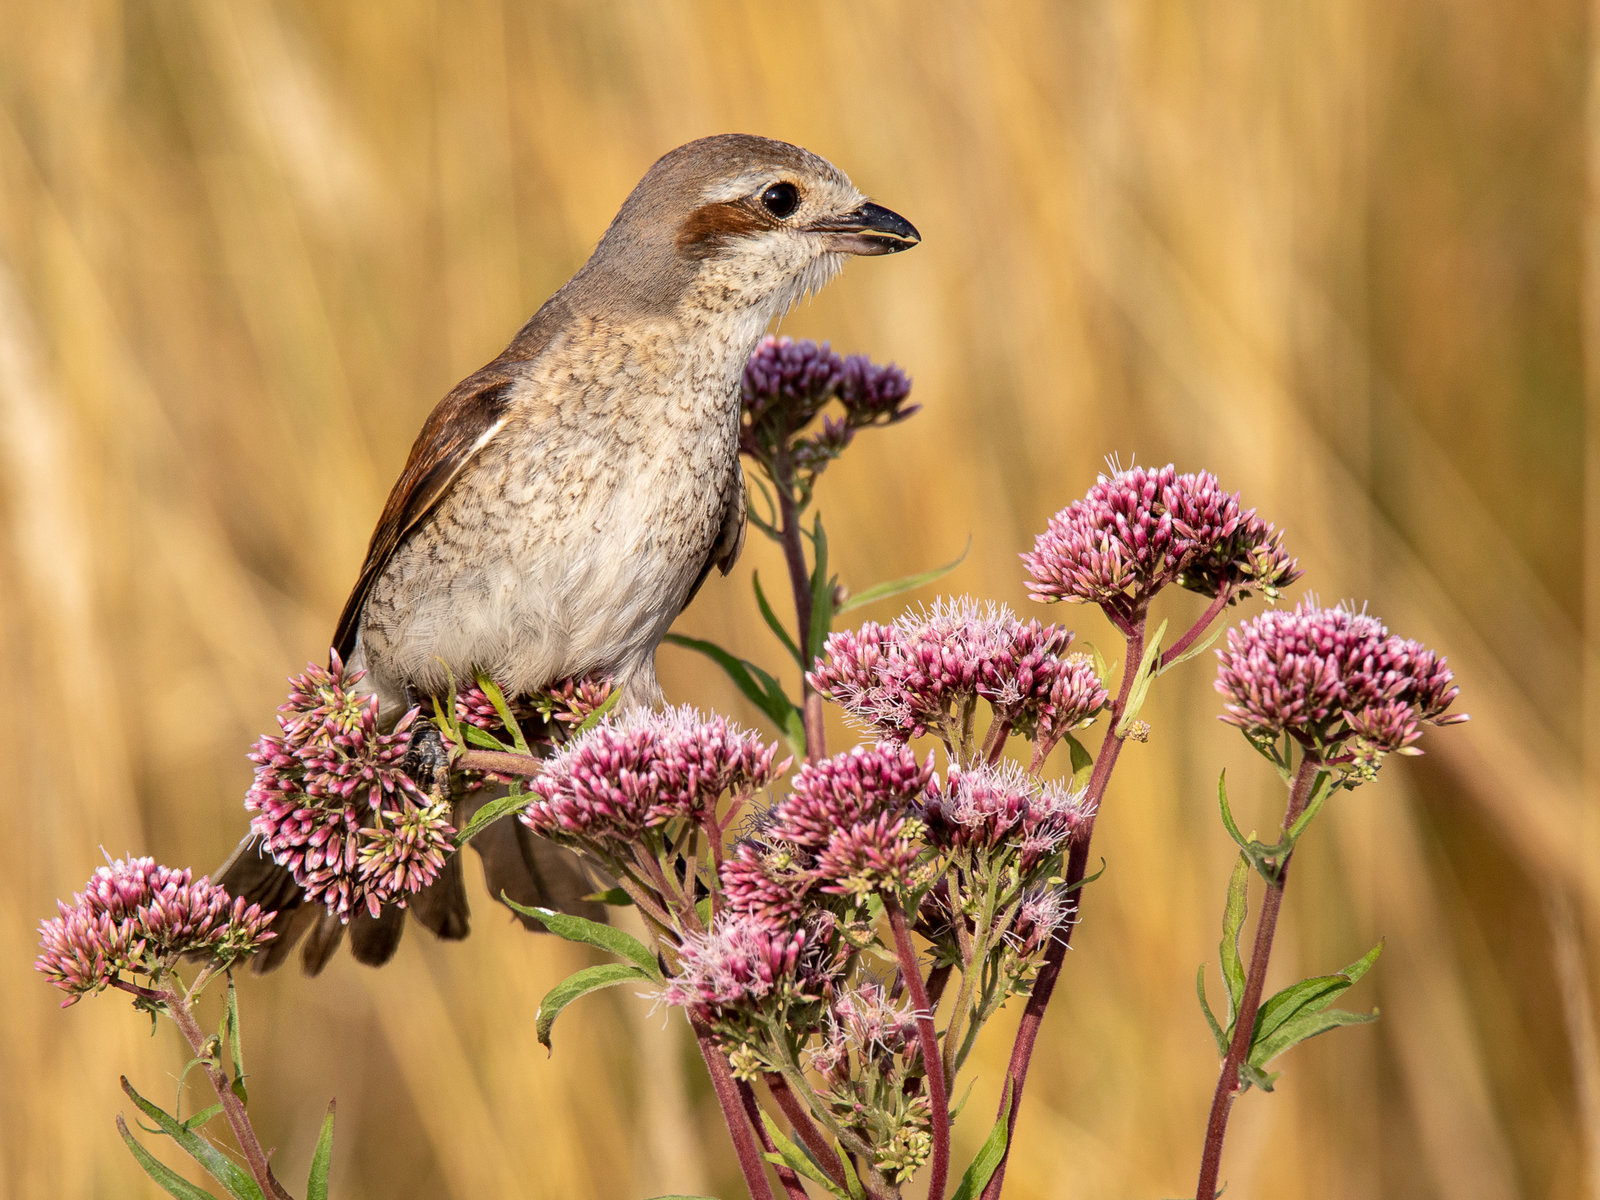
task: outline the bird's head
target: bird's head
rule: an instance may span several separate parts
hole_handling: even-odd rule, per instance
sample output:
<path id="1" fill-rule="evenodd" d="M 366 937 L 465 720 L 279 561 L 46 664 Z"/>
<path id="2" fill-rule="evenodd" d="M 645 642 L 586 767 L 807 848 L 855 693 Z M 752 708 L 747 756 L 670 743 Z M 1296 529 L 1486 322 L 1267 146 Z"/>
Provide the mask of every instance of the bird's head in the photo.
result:
<path id="1" fill-rule="evenodd" d="M 748 135 L 721 135 L 690 142 L 657 160 L 626 200 L 582 274 L 611 293 L 656 311 L 698 310 L 747 317 L 760 327 L 827 282 L 850 256 L 894 253 L 918 244 L 919 232 L 901 216 L 867 200 L 838 168 L 813 153 L 784 142 Z"/>

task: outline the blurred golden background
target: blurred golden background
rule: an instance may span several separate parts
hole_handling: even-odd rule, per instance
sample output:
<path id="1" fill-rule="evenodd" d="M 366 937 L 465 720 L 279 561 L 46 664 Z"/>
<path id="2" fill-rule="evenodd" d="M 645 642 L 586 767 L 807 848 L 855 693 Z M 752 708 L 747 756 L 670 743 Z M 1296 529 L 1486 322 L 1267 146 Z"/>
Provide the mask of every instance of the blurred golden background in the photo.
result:
<path id="1" fill-rule="evenodd" d="M 8 822 L 0 887 L 0 1194 L 21 1197 L 154 1196 L 113 1132 L 118 1072 L 165 1101 L 183 1060 L 178 1039 L 106 996 L 63 1013 L 31 968 L 35 925 L 111 851 L 212 869 L 243 830 L 248 744 L 269 726 L 287 674 L 321 655 L 388 485 L 434 400 L 494 353 L 585 257 L 622 198 L 656 155 L 693 137 L 734 129 L 791 139 L 828 156 L 925 234 L 914 254 L 857 264 L 783 329 L 904 365 L 925 410 L 905 426 L 864 436 L 820 489 L 839 570 L 857 588 L 972 552 L 944 588 L 991 596 L 1110 641 L 1098 616 L 1028 604 L 1017 559 L 1052 512 L 1086 491 L 1105 455 L 1212 471 L 1283 527 L 1322 599 L 1363 598 L 1396 630 L 1447 651 L 1474 719 L 1329 807 L 1298 856 L 1272 980 L 1335 969 L 1385 937 L 1387 952 L 1349 1000 L 1384 1017 L 1294 1051 L 1277 1093 L 1240 1101 L 1223 1166 L 1231 1197 L 1600 1197 L 1591 953 L 1600 912 L 1594 755 L 1600 586 L 1600 100 L 1595 97 L 1596 16 L 1581 1 L 1201 4 L 1173 0 L 792 4 L 0 0 L 0 780 Z M 642 1197 L 672 1191 L 741 1191 L 684 1031 L 635 997 L 612 991 L 564 1015 L 551 1058 L 534 1041 L 537 998 L 585 957 L 512 928 L 479 891 L 474 937 L 444 946 L 412 931 L 393 966 L 247 980 L 242 997 L 256 1123 L 298 1187 L 327 1098 L 338 1097 L 337 1197 Z M 1214 815 L 1215 772 L 1226 766 L 1241 820 L 1268 828 L 1282 810 L 1277 779 L 1216 716 L 1208 658 L 1157 685 L 1151 742 L 1124 755 L 1096 840 L 1110 868 L 1094 887 L 1032 1075 L 1008 1196 L 1156 1198 L 1192 1190 L 1216 1060 L 1192 993 L 1195 966 L 1212 962 L 1232 848 Z M 733 578 L 711 583 L 678 627 L 779 665 L 749 597 L 750 570 L 777 578 L 778 557 L 754 541 Z M 661 670 L 670 697 L 756 718 L 701 659 L 667 648 Z M 986 1133 L 1008 1037 L 999 1027 L 956 1146 L 963 1163 Z"/>

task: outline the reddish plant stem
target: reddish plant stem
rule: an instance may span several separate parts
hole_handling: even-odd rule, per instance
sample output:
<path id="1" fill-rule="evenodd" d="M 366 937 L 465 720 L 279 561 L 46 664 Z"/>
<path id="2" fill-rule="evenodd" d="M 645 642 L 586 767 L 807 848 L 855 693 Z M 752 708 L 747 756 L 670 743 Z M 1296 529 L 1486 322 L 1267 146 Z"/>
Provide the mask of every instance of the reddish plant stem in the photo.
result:
<path id="1" fill-rule="evenodd" d="M 751 1128 L 768 1154 L 777 1154 L 776 1146 L 762 1118 L 762 1112 L 752 1090 L 746 1081 L 736 1081 L 740 1099 Z M 804 1187 L 794 1170 L 785 1164 L 775 1164 L 775 1170 L 789 1200 L 809 1200 Z"/>
<path id="2" fill-rule="evenodd" d="M 1275 880 L 1269 883 L 1262 902 L 1244 991 L 1241 997 L 1232 1039 L 1220 1072 L 1208 1120 L 1206 1137 L 1196 1193 L 1198 1200 L 1213 1200 L 1216 1193 L 1223 1144 L 1232 1104 L 1239 1093 L 1239 1067 L 1246 1061 L 1253 1035 L 1293 850 L 1277 865 Z M 1309 754 L 1303 758 L 1295 778 L 1282 826 L 1286 833 L 1307 806 L 1322 762 Z"/>
<path id="3" fill-rule="evenodd" d="M 1063 966 L 1080 905 L 1080 889 L 1085 877 L 1095 816 L 1091 817 L 1082 837 L 1075 840 L 1068 854 L 1064 884 L 1068 891 L 1068 913 L 1062 929 L 1050 945 L 1032 987 L 1016 1035 L 1007 1071 L 1008 1085 L 1002 1089 L 1002 1104 L 1010 1103 L 1006 1150 L 982 1194 L 980 1200 L 999 1200 L 1027 1074 L 1042 1022 Z M 1115 733 L 1127 707 L 1138 666 L 1143 657 L 1146 626 L 1143 618 L 1128 631 L 1119 692 L 1110 709 L 1106 735 L 1098 752 L 1086 791 L 1086 802 L 1099 806 L 1125 739 Z"/>
<path id="4" fill-rule="evenodd" d="M 766 1175 L 762 1151 L 750 1126 L 737 1086 L 725 1057 L 713 1040 L 710 1029 L 701 1022 L 692 1020 L 691 1024 L 738 1158 L 751 1200 L 774 1200 Z"/>
<path id="5" fill-rule="evenodd" d="M 540 774 L 546 765 L 544 760 L 514 752 L 482 750 L 466 750 L 456 757 L 452 765 L 457 770 L 476 770 L 494 774 L 530 777 Z"/>
<path id="6" fill-rule="evenodd" d="M 780 512 L 780 535 L 794 600 L 798 625 L 796 643 L 804 655 L 809 653 L 813 613 L 811 582 L 804 555 L 798 504 L 794 496 L 792 467 L 787 446 L 781 448 L 774 464 L 772 475 Z M 826 755 L 822 699 L 812 688 L 802 671 L 802 712 L 806 743 L 806 758 L 815 761 Z"/>
<path id="7" fill-rule="evenodd" d="M 1234 594 L 1233 587 L 1226 587 L 1212 602 L 1200 619 L 1161 655 L 1159 669 L 1164 670 L 1173 665 L 1210 626 L 1231 601 Z"/>
<path id="8" fill-rule="evenodd" d="M 916 1019 L 930 1106 L 930 1119 L 933 1142 L 928 1189 L 929 1200 L 942 1200 L 948 1174 L 950 1122 L 946 1081 L 933 1018 L 933 1011 L 910 937 L 904 911 L 894 896 L 884 896 L 884 904 L 893 935 L 902 978 L 912 1001 Z"/>
<path id="9" fill-rule="evenodd" d="M 826 1173 L 841 1187 L 846 1186 L 846 1176 L 840 1158 L 814 1123 L 781 1075 L 774 1073 L 764 1076 L 770 1093 L 800 1140 L 818 1161 Z"/>
<path id="10" fill-rule="evenodd" d="M 280 1200 L 293 1200 L 292 1195 L 275 1179 L 267 1156 L 251 1125 L 243 1103 L 233 1090 L 227 1077 L 206 1052 L 206 1037 L 195 1018 L 187 998 L 175 989 L 158 993 L 168 1014 L 201 1064 L 208 1080 L 222 1107 L 224 1115 L 244 1157 L 251 1176 L 267 1195 Z"/>

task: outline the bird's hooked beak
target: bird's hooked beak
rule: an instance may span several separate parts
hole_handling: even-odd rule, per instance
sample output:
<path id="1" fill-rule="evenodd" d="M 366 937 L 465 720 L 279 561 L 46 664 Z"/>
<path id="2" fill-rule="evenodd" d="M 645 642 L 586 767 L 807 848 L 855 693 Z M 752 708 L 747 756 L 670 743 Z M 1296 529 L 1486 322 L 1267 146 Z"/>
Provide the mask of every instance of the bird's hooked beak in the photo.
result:
<path id="1" fill-rule="evenodd" d="M 811 231 L 823 235 L 828 249 L 835 252 L 859 255 L 879 255 L 899 252 L 918 244 L 921 236 L 911 223 L 896 213 L 875 203 L 867 202 L 850 212 L 838 216 L 826 217 L 809 226 Z"/>

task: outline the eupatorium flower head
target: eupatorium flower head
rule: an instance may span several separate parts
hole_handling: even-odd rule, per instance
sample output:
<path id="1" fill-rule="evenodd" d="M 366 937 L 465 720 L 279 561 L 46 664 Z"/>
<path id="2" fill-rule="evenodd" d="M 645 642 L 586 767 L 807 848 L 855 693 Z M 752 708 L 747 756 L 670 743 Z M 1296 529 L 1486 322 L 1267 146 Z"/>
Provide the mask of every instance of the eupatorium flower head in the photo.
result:
<path id="1" fill-rule="evenodd" d="M 1025 873 L 1087 831 L 1095 810 L 1084 794 L 1058 782 L 1042 783 L 1013 762 L 1005 761 L 968 769 L 952 766 L 944 783 L 929 786 L 925 806 L 927 826 L 934 843 L 958 849 L 971 848 L 988 852 L 1004 848 L 1015 850 Z"/>
<path id="2" fill-rule="evenodd" d="M 779 1000 L 803 988 L 802 952 L 807 938 L 804 929 L 770 922 L 748 914 L 729 913 L 718 919 L 708 932 L 686 936 L 679 952 L 679 972 L 667 985 L 662 996 L 668 1003 L 686 1008 L 694 1019 L 707 1023 L 738 1013 L 752 1013 L 770 998 Z"/>
<path id="3" fill-rule="evenodd" d="M 157 978 L 185 955 L 206 955 L 223 966 L 253 953 L 275 934 L 268 928 L 274 915 L 233 896 L 204 877 L 194 881 L 191 871 L 160 866 L 149 857 L 112 861 L 97 870 L 71 903 L 58 902 L 58 916 L 42 921 L 39 928 L 41 950 L 34 967 L 69 995 L 64 1007 L 107 987 L 125 973 Z"/>
<path id="4" fill-rule="evenodd" d="M 1225 699 L 1223 720 L 1239 727 L 1255 739 L 1269 739 L 1287 734 L 1328 762 L 1410 751 L 1425 725 L 1443 725 L 1466 719 L 1446 712 L 1459 693 L 1445 660 L 1419 643 L 1394 636 L 1375 617 L 1343 607 L 1321 608 L 1304 602 L 1291 611 L 1270 611 L 1229 630 L 1225 647 L 1217 652 L 1220 663 L 1216 687 Z"/>
<path id="5" fill-rule="evenodd" d="M 1058 626 L 1022 621 L 1007 608 L 961 599 L 940 599 L 929 609 L 904 615 L 889 627 L 872 623 L 828 636 L 823 656 L 809 677 L 813 687 L 844 707 L 849 714 L 884 737 L 903 741 L 933 731 L 949 740 L 963 703 L 980 697 L 990 704 L 996 717 L 1024 735 L 1038 734 L 1052 741 L 1091 718 L 1106 702 L 1106 694 L 1087 659 L 1066 653 L 1073 635 Z"/>
<path id="6" fill-rule="evenodd" d="M 921 762 L 908 746 L 886 743 L 871 747 L 858 746 L 829 758 L 805 763 L 793 778 L 791 794 L 770 810 L 770 832 L 780 839 L 812 851 L 823 849 L 835 833 L 868 822 L 883 813 L 906 813 L 931 776 L 931 761 Z"/>
<path id="7" fill-rule="evenodd" d="M 871 426 L 892 424 L 913 414 L 918 406 L 906 404 L 911 382 L 894 364 L 878 365 L 861 355 L 842 359 L 826 344 L 769 336 L 762 341 L 748 360 L 743 374 L 741 450 L 771 468 L 784 455 L 790 468 L 804 478 L 795 481 L 808 493 L 811 480 L 847 447 L 858 430 Z M 825 417 L 821 429 L 807 438 L 798 436 L 832 401 L 839 401 L 842 415 Z"/>
<path id="8" fill-rule="evenodd" d="M 1088 495 L 1055 515 L 1024 559 L 1030 578 L 1030 595 L 1040 601 L 1063 600 L 1097 604 L 1120 628 L 1128 629 L 1141 618 L 1154 594 L 1172 582 L 1214 597 L 1226 592 L 1236 599 L 1258 590 L 1273 598 L 1300 575 L 1297 565 L 1283 550 L 1281 533 L 1241 506 L 1237 494 L 1224 492 L 1210 473 L 1180 475 L 1171 465 L 1155 470 L 1135 467 L 1100 476 Z"/>
<path id="9" fill-rule="evenodd" d="M 789 763 L 778 761 L 776 747 L 718 717 L 705 718 L 690 707 L 659 712 L 637 708 L 615 720 L 601 723 L 550 759 L 543 773 L 530 784 L 535 798 L 521 817 L 531 828 L 549 837 L 630 843 L 645 829 L 661 827 L 677 817 L 707 824 L 715 820 L 718 802 L 726 794 L 739 800 L 768 785 Z"/>
<path id="10" fill-rule="evenodd" d="M 363 908 L 375 916 L 385 904 L 405 905 L 406 896 L 435 879 L 454 833 L 446 806 L 432 802 L 402 768 L 417 710 L 410 711 L 387 734 L 377 730 L 377 699 L 356 689 L 363 673 L 347 671 L 335 653 L 327 670 L 312 664 L 303 675 L 291 679 L 291 691 L 277 718 L 282 736 L 262 736 L 249 756 L 257 771 L 244 803 L 265 853 L 289 870 L 308 897 L 345 921 Z M 403 845 L 393 839 L 403 829 Z"/>

